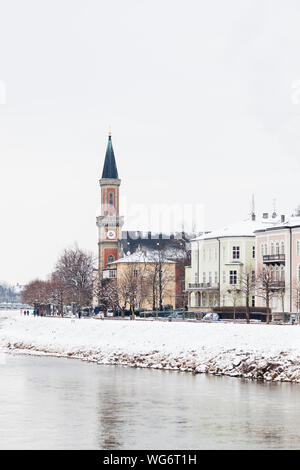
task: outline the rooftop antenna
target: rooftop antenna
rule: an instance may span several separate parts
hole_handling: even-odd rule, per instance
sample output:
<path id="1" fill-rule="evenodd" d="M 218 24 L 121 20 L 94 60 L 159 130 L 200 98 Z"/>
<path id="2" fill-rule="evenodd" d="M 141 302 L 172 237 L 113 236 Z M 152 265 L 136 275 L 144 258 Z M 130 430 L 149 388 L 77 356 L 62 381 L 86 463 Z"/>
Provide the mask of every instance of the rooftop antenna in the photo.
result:
<path id="1" fill-rule="evenodd" d="M 276 198 L 274 198 L 273 201 L 273 211 L 272 218 L 275 218 L 277 216 L 276 209 Z"/>
<path id="2" fill-rule="evenodd" d="M 252 194 L 251 212 L 251 218 L 254 222 L 256 218 L 255 211 L 255 203 L 254 194 Z"/>

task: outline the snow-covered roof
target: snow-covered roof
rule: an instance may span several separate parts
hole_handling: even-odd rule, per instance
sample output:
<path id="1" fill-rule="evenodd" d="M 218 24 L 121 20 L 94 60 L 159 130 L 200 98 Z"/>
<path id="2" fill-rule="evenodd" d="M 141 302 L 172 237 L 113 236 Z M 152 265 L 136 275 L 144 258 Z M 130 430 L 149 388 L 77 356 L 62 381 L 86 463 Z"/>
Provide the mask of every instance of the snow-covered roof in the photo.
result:
<path id="1" fill-rule="evenodd" d="M 160 254 L 159 252 L 154 250 L 146 252 L 141 250 L 138 250 L 132 254 L 126 255 L 124 257 L 117 260 L 108 264 L 109 266 L 122 263 L 153 263 L 158 262 L 160 258 L 159 259 Z M 164 264 L 168 263 L 172 264 L 175 262 L 165 258 L 165 253 L 162 260 Z"/>
<path id="2" fill-rule="evenodd" d="M 296 216 L 291 215 L 286 221 L 282 223 L 281 220 L 276 223 L 275 225 L 268 227 L 262 227 L 257 229 L 257 231 L 262 231 L 275 229 L 278 230 L 288 228 L 296 227 L 300 227 L 300 216 L 296 215 Z"/>
<path id="3" fill-rule="evenodd" d="M 254 232 L 260 229 L 264 230 L 264 229 L 275 226 L 280 222 L 280 217 L 276 216 L 277 217 L 261 218 L 258 220 L 252 220 L 251 217 L 245 220 L 228 225 L 224 227 L 205 234 L 192 240 L 193 241 L 212 239 L 218 238 L 231 237 L 247 237 L 255 236 Z"/>

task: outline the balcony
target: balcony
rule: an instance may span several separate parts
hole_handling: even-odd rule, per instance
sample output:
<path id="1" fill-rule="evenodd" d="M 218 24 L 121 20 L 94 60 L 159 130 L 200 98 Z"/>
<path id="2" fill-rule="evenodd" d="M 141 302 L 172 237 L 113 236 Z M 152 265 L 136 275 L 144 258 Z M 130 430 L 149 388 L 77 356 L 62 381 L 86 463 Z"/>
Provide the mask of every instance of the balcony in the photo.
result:
<path id="1" fill-rule="evenodd" d="M 285 264 L 285 254 L 274 254 L 270 255 L 263 255 L 263 263 L 268 264 Z"/>
<path id="2" fill-rule="evenodd" d="M 285 289 L 285 281 L 273 281 L 270 287 L 272 289 L 270 290 Z"/>
<path id="3" fill-rule="evenodd" d="M 217 283 L 190 283 L 188 284 L 189 288 L 190 289 L 194 289 L 203 290 L 207 289 L 214 290 L 218 290 L 219 288 L 219 284 Z"/>

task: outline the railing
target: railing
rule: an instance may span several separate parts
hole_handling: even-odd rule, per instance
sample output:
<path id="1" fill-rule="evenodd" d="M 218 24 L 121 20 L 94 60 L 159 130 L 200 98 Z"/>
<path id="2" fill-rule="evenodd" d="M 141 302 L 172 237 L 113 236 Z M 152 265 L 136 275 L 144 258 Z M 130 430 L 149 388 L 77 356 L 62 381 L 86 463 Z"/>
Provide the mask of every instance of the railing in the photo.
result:
<path id="1" fill-rule="evenodd" d="M 274 263 L 278 262 L 280 263 L 285 262 L 285 254 L 273 254 L 271 255 L 263 255 L 263 262 L 266 263 Z"/>
<path id="2" fill-rule="evenodd" d="M 214 284 L 210 283 L 190 283 L 188 284 L 190 289 L 219 289 L 219 284 L 217 283 Z"/>
<path id="3" fill-rule="evenodd" d="M 285 281 L 273 281 L 270 286 L 271 290 L 274 289 L 284 289 L 285 287 Z"/>

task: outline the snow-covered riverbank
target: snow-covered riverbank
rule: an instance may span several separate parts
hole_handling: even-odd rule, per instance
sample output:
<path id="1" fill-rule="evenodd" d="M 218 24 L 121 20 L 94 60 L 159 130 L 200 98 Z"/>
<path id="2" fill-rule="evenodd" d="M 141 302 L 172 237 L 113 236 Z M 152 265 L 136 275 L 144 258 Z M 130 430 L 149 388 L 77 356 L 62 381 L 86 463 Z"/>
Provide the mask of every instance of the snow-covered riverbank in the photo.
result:
<path id="1" fill-rule="evenodd" d="M 116 364 L 134 367 L 145 367 L 169 369 L 199 373 L 207 373 L 267 380 L 300 382 L 300 329 L 299 325 L 287 326 L 255 324 L 195 323 L 183 322 L 179 323 L 139 321 L 124 321 L 84 319 L 37 318 L 21 316 L 18 312 L 2 312 L 0 314 L 0 348 L 34 354 L 49 354 L 94 361 L 100 364 Z"/>

